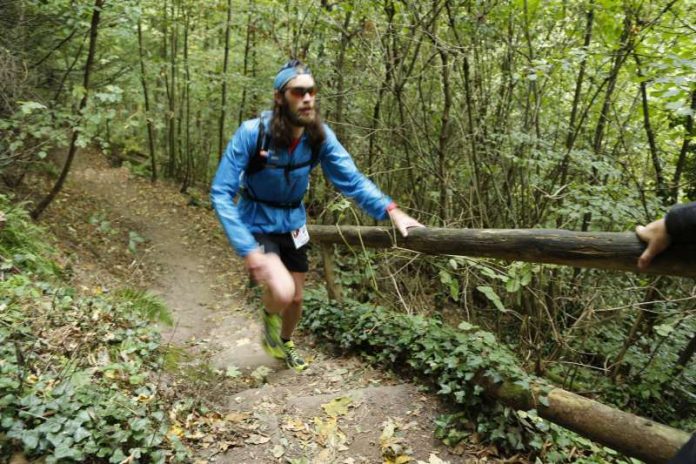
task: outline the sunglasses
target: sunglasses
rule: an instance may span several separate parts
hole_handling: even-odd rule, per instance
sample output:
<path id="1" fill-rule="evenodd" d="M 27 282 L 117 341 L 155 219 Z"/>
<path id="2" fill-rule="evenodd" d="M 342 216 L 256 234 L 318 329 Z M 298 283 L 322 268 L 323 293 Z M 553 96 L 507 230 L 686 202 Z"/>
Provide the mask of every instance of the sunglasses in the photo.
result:
<path id="1" fill-rule="evenodd" d="M 289 87 L 285 89 L 290 92 L 291 95 L 297 98 L 302 98 L 307 94 L 313 97 L 317 94 L 317 89 L 314 85 L 310 87 Z"/>

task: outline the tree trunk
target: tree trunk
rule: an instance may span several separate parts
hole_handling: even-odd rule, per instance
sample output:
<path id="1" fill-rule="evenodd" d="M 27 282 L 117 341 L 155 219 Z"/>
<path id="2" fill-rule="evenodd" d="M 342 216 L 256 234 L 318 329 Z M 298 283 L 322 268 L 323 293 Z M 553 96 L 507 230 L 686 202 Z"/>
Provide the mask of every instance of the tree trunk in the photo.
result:
<path id="1" fill-rule="evenodd" d="M 219 121 L 218 142 L 218 162 L 222 159 L 224 147 L 224 132 L 227 107 L 227 77 L 229 58 L 230 44 L 231 14 L 232 0 L 227 0 L 227 17 L 225 31 L 225 44 L 222 76 L 221 105 Z M 246 71 L 246 53 L 245 55 L 245 73 Z"/>
<path id="2" fill-rule="evenodd" d="M 692 146 L 691 142 L 696 135 L 696 129 L 694 123 L 694 118 L 693 114 L 686 115 L 686 117 L 684 138 L 675 169 L 672 185 L 670 203 L 673 203 L 678 201 L 681 177 L 686 161 L 686 157 Z M 691 102 L 690 107 L 693 112 L 696 113 L 696 88 L 691 93 Z"/>
<path id="3" fill-rule="evenodd" d="M 677 367 L 675 375 L 680 375 L 683 371 L 688 363 L 696 352 L 696 333 L 694 333 L 691 339 L 687 345 L 680 354 L 677 363 Z"/>
<path id="4" fill-rule="evenodd" d="M 447 163 L 447 144 L 449 139 L 450 113 L 452 105 L 452 95 L 449 77 L 449 65 L 448 52 L 440 47 L 438 51 L 440 55 L 442 63 L 441 72 L 443 99 L 444 99 L 437 153 L 438 155 L 438 170 L 440 185 L 440 191 L 439 212 L 441 224 L 446 226 L 448 218 L 448 185 L 449 171 Z"/>
<path id="5" fill-rule="evenodd" d="M 171 15 L 172 25 L 169 52 L 169 68 L 170 76 L 168 84 L 168 123 L 168 146 L 169 156 L 167 168 L 167 173 L 169 177 L 174 177 L 176 169 L 176 164 L 177 142 L 176 138 L 178 121 L 177 116 L 176 93 L 176 87 L 178 43 L 178 28 L 176 14 L 176 1 L 172 0 Z"/>
<path id="6" fill-rule="evenodd" d="M 610 377 L 613 382 L 616 383 L 624 357 L 629 348 L 637 341 L 647 314 L 655 312 L 655 300 L 658 296 L 657 286 L 660 278 L 659 277 L 647 287 L 642 304 L 638 309 L 638 313 L 629 333 L 625 340 L 621 349 L 615 358 L 611 370 Z"/>
<path id="7" fill-rule="evenodd" d="M 193 182 L 193 156 L 190 141 L 190 92 L 191 82 L 189 60 L 189 41 L 190 19 L 190 12 L 187 7 L 185 11 L 184 34 L 184 73 L 185 83 L 183 91 L 185 97 L 184 101 L 185 109 L 185 125 L 183 162 L 184 164 L 184 177 L 180 191 L 182 193 L 186 193 L 189 187 Z"/>
<path id="8" fill-rule="evenodd" d="M 648 141 L 653 167 L 655 171 L 657 195 L 662 201 L 663 205 L 669 204 L 669 195 L 664 177 L 662 165 L 659 155 L 654 133 L 651 125 L 648 101 L 647 87 L 641 67 L 642 64 L 637 53 L 634 50 L 633 56 L 636 63 L 642 104 L 644 127 Z"/>
<path id="9" fill-rule="evenodd" d="M 344 74 L 345 56 L 353 34 L 349 32 L 349 29 L 352 16 L 352 10 L 348 9 L 346 13 L 340 36 L 340 44 L 335 66 L 336 86 L 336 93 L 334 121 L 336 125 L 335 132 L 338 140 L 343 140 L 345 132 L 344 129 L 343 112 L 345 99 L 345 83 Z"/>
<path id="10" fill-rule="evenodd" d="M 249 10 L 247 20 L 247 25 L 245 41 L 243 68 L 243 77 L 246 78 L 249 71 L 250 52 L 252 47 L 252 43 L 253 29 L 255 28 L 255 24 L 253 20 L 254 16 L 254 0 L 250 0 L 249 5 Z M 245 80 L 243 85 L 239 113 L 238 122 L 239 126 L 243 122 L 246 109 L 247 92 L 248 92 L 246 80 Z"/>
<path id="11" fill-rule="evenodd" d="M 88 99 L 90 74 L 93 64 L 96 51 L 96 47 L 100 15 L 105 0 L 95 0 L 94 8 L 92 14 L 90 30 L 89 47 L 83 79 L 84 94 L 82 97 L 78 107 L 78 114 L 81 120 L 83 110 L 87 104 Z M 47 206 L 52 202 L 56 195 L 60 192 L 70 170 L 71 165 L 77 150 L 77 141 L 79 133 L 78 128 L 73 128 L 71 140 L 67 157 L 62 171 L 52 190 L 36 207 L 31 213 L 32 219 L 38 219 Z"/>
<path id="12" fill-rule="evenodd" d="M 150 111 L 149 94 L 147 84 L 144 59 L 143 45 L 141 19 L 139 17 L 137 26 L 141 76 L 141 82 L 143 90 L 147 130 L 151 164 L 151 181 L 155 182 L 157 178 L 156 161 L 156 154 L 154 144 L 154 132 Z"/>
<path id="13" fill-rule="evenodd" d="M 627 10 L 624 17 L 624 25 L 620 40 L 620 45 L 616 52 L 613 60 L 611 69 L 607 78 L 607 87 L 598 119 L 595 128 L 593 140 L 593 152 L 596 158 L 601 158 L 602 156 L 604 137 L 606 126 L 609 121 L 609 113 L 614 92 L 618 78 L 619 72 L 632 46 L 631 32 L 632 30 L 632 22 Z M 584 214 L 582 225 L 582 231 L 588 230 L 593 215 L 589 211 Z M 591 182 L 595 184 L 599 182 L 597 169 L 593 167 L 592 170 Z"/>
<path id="14" fill-rule="evenodd" d="M 575 86 L 573 101 L 569 118 L 565 141 L 565 154 L 556 172 L 560 174 L 560 181 L 558 185 L 562 187 L 566 184 L 570 161 L 570 156 L 573 149 L 578 132 L 576 129 L 576 121 L 579 109 L 587 63 L 587 56 L 592 38 L 592 34 L 594 19 L 594 0 L 590 0 L 586 17 L 583 45 L 583 49 L 585 53 L 582 58 Z M 560 214 L 556 221 L 556 226 L 560 227 L 564 220 Z M 562 208 L 563 200 L 562 197 L 558 206 Z M 553 184 L 555 184 L 556 175 L 554 175 Z"/>
<path id="15" fill-rule="evenodd" d="M 619 233 L 605 232 L 578 232 L 549 229 L 451 229 L 433 228 L 411 229 L 408 237 L 394 236 L 392 228 L 345 226 L 341 227 L 313 225 L 309 227 L 310 235 L 319 242 L 345 244 L 378 248 L 388 248 L 396 246 L 428 254 L 447 254 L 494 258 L 506 260 L 559 264 L 571 266 L 623 271 L 660 275 L 670 275 L 696 278 L 696 245 L 673 245 L 655 259 L 646 271 L 638 271 L 636 264 L 645 247 L 632 232 Z"/>

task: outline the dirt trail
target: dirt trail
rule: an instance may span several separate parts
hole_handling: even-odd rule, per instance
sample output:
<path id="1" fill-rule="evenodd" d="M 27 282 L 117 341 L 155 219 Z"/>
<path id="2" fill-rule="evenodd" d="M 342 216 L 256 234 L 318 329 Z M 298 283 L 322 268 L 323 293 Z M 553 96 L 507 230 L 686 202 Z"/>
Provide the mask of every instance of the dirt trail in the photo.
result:
<path id="1" fill-rule="evenodd" d="M 125 168 L 111 168 L 97 155 L 83 155 L 73 171 L 61 201 L 47 215 L 47 221 L 63 232 L 61 240 L 73 244 L 78 277 L 86 286 L 131 285 L 145 286 L 161 296 L 173 312 L 175 327 L 163 330 L 164 339 L 188 354 L 188 359 L 209 363 L 211 369 L 236 369 L 259 380 L 256 386 L 216 399 L 221 415 L 231 418 L 245 418 L 253 432 L 225 451 L 201 451 L 198 462 L 242 463 L 343 463 L 347 464 L 397 462 L 396 456 L 411 456 L 414 462 L 497 462 L 486 448 L 461 449 L 455 454 L 433 438 L 434 420 L 438 413 L 437 399 L 421 392 L 413 385 L 403 383 L 373 369 L 354 358 L 334 358 L 313 347 L 313 339 L 300 338 L 300 350 L 311 363 L 311 368 L 299 375 L 285 368 L 283 364 L 266 356 L 259 346 L 261 328 L 254 309 L 247 301 L 246 277 L 240 260 L 234 257 L 222 234 L 212 211 L 207 208 L 188 206 L 188 198 L 178 193 L 174 187 L 162 184 L 152 185 L 144 179 L 132 176 Z M 108 260 L 111 249 L 79 246 L 85 238 L 83 231 L 99 225 L 116 224 L 138 250 L 135 260 L 113 263 Z M 333 416 L 327 415 L 326 406 L 338 398 L 349 407 Z M 83 204 L 83 213 L 70 216 L 78 202 Z M 387 462 L 385 454 L 390 448 L 394 457 Z"/>

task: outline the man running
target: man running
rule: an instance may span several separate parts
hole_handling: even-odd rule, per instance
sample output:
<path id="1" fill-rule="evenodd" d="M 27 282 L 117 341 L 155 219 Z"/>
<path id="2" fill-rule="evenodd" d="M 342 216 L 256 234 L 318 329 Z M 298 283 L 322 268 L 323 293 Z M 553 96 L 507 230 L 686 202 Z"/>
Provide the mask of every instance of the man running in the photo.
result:
<path id="1" fill-rule="evenodd" d="M 389 218 L 402 235 L 406 237 L 408 228 L 424 226 L 404 212 L 357 169 L 351 157 L 328 126 L 321 121 L 316 101 L 317 86 L 309 68 L 293 59 L 281 68 L 274 80 L 274 109 L 242 124 L 229 142 L 214 179 L 211 191 L 212 203 L 232 247 L 242 257 L 253 279 L 264 287 L 263 302 L 264 335 L 261 345 L 269 355 L 286 361 L 287 366 L 299 372 L 308 366 L 295 349 L 292 336 L 301 317 L 303 290 L 308 269 L 306 216 L 303 199 L 309 184 L 309 174 L 315 166 L 320 165 L 325 175 L 343 194 L 352 199 L 365 211 L 378 220 Z M 233 199 L 238 192 L 241 198 L 235 206 Z"/>

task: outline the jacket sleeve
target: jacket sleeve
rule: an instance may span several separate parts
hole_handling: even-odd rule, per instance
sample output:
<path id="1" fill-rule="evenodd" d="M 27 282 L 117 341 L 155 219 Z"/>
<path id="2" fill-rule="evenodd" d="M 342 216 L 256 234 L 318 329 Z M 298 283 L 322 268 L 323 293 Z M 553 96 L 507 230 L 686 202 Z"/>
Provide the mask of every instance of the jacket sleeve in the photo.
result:
<path id="1" fill-rule="evenodd" d="M 696 463 L 696 434 L 694 434 L 688 442 L 682 446 L 678 452 L 667 464 L 691 464 Z"/>
<path id="2" fill-rule="evenodd" d="M 684 242 L 690 240 L 696 242 L 696 202 L 683 204 L 674 206 L 667 214 L 665 219 L 667 230 L 674 242 Z"/>
<path id="3" fill-rule="evenodd" d="M 211 187 L 211 202 L 220 221 L 230 243 L 239 256 L 244 257 L 259 246 L 245 224 L 241 220 L 238 209 L 233 200 L 240 186 L 240 176 L 245 170 L 248 163 L 250 150 L 255 148 L 254 133 L 249 123 L 244 123 L 237 131 L 228 144 L 218 168 Z"/>
<path id="4" fill-rule="evenodd" d="M 325 174 L 330 181 L 341 193 L 355 201 L 363 210 L 376 219 L 382 220 L 387 218 L 387 206 L 392 202 L 391 198 L 380 191 L 378 187 L 359 171 L 351 157 L 337 139 L 332 130 L 325 125 L 326 138 L 320 153 L 321 166 Z"/>

